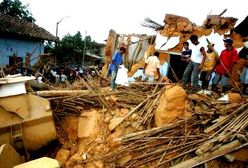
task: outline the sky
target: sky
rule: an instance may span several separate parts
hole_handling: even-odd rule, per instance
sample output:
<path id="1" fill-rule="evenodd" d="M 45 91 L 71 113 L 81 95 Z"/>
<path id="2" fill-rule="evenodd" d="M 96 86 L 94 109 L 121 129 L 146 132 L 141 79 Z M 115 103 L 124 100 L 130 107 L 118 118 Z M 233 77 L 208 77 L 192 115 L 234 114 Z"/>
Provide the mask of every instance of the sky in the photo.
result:
<path id="1" fill-rule="evenodd" d="M 110 29 L 114 30 L 119 34 L 142 34 L 155 35 L 156 32 L 148 28 L 141 26 L 145 18 L 147 17 L 163 25 L 164 25 L 163 21 L 166 14 L 174 14 L 186 17 L 191 21 L 201 26 L 203 22 L 208 14 L 220 14 L 225 8 L 228 11 L 222 16 L 229 17 L 234 17 L 238 18 L 237 25 L 247 16 L 246 0 L 166 0 L 99 0 L 21 0 L 23 5 L 29 5 L 29 9 L 36 20 L 37 25 L 44 28 L 55 36 L 56 34 L 56 23 L 62 19 L 62 20 L 58 25 L 58 36 L 61 38 L 67 34 L 75 35 L 77 31 L 80 31 L 83 37 L 86 35 L 90 35 L 92 40 L 101 43 L 105 43 L 104 40 L 107 39 Z"/>

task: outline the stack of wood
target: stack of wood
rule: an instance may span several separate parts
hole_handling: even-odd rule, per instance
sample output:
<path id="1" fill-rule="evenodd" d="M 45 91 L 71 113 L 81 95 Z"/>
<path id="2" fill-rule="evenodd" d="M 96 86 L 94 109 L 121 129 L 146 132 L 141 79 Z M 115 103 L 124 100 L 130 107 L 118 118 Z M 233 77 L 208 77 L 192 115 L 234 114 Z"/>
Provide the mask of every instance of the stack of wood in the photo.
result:
<path id="1" fill-rule="evenodd" d="M 154 128 L 139 132 L 137 132 L 120 137 L 115 140 L 119 142 L 121 146 L 103 157 L 106 164 L 115 163 L 115 166 L 126 167 L 136 167 L 140 166 L 155 167 L 170 167 L 172 166 L 176 168 L 193 167 L 209 161 L 216 158 L 230 154 L 229 158 L 236 159 L 231 153 L 232 152 L 248 146 L 248 136 L 247 132 L 248 126 L 248 113 L 247 109 L 248 105 L 247 101 L 240 104 L 220 104 L 216 102 L 205 102 L 205 100 L 194 99 L 194 106 L 198 107 L 193 110 L 201 109 L 201 111 L 195 111 L 194 115 L 188 119 L 169 124 L 165 126 Z"/>

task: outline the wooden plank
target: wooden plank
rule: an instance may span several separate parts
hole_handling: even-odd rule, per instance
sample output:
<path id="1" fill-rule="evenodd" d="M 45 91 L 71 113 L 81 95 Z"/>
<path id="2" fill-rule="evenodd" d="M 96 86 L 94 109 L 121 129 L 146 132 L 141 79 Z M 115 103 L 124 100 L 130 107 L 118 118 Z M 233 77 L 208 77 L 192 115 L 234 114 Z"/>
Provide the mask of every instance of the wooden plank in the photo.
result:
<path id="1" fill-rule="evenodd" d="M 191 159 L 187 160 L 176 165 L 171 167 L 172 168 L 189 168 L 194 167 L 209 161 L 224 155 L 237 150 L 248 145 L 248 142 L 244 144 L 241 144 L 238 139 L 234 141 L 229 143 L 225 145 L 223 145 L 218 149 L 212 152 L 205 153 L 204 155 L 195 157 Z"/>
<path id="2" fill-rule="evenodd" d="M 35 77 L 23 76 L 19 76 L 17 77 L 11 78 L 13 77 L 0 78 L 0 84 L 6 84 L 11 83 L 24 82 L 30 80 L 35 80 Z"/>

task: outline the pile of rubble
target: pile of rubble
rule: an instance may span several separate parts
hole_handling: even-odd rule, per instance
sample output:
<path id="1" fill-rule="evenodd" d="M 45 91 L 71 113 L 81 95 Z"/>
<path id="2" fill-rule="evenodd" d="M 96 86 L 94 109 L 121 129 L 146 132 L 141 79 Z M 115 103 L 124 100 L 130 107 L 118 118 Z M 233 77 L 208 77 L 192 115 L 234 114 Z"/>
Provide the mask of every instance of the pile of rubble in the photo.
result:
<path id="1" fill-rule="evenodd" d="M 111 91 L 110 87 L 105 87 L 108 81 L 105 77 L 112 56 L 117 47 L 126 46 L 128 51 L 124 59 L 124 63 L 129 70 L 129 76 L 133 76 L 135 72 L 145 64 L 144 59 L 155 51 L 155 36 L 136 35 L 122 36 L 111 30 L 106 45 L 105 56 L 106 54 L 105 64 L 102 70 L 102 76 L 97 73 L 97 78 L 85 77 L 71 84 L 63 84 L 59 86 L 53 86 L 47 85 L 48 90 L 33 92 L 38 98 L 42 97 L 50 101 L 52 110 L 52 117 L 55 123 L 58 138 L 62 146 L 57 153 L 55 159 L 59 161 L 61 167 L 73 168 L 114 167 L 168 167 L 181 168 L 202 165 L 209 167 L 233 167 L 244 167 L 248 161 L 248 98 L 236 93 L 228 93 L 227 100 L 221 99 L 216 94 L 211 96 L 195 94 L 185 90 L 178 84 L 174 84 L 163 78 L 152 85 L 144 82 L 134 82 L 127 87 L 117 87 L 117 91 Z M 187 18 L 170 14 L 165 15 L 164 26 L 159 31 L 162 36 L 171 37 L 180 36 L 179 44 L 168 50 L 173 51 L 180 51 L 182 47 L 182 42 L 187 40 L 192 33 L 200 36 L 209 35 L 213 30 L 221 35 L 233 28 L 237 20 L 230 17 L 222 17 L 222 13 L 218 15 L 209 15 L 202 26 L 197 26 Z M 160 53 L 161 64 L 167 60 L 167 54 Z M 241 41 L 240 36 L 233 34 L 237 42 Z M 46 103 L 39 103 L 48 109 Z"/>
<path id="2" fill-rule="evenodd" d="M 229 93 L 229 101 L 219 101 L 211 97 L 188 93 L 180 86 L 166 82 L 162 85 L 158 83 L 150 89 L 146 89 L 145 84 L 133 84 L 128 87 L 118 87 L 116 91 L 109 91 L 108 87 L 102 88 L 93 80 L 82 80 L 81 82 L 89 89 L 85 90 L 38 91 L 37 94 L 47 98 L 51 101 L 55 121 L 59 139 L 63 146 L 58 152 L 56 158 L 63 167 L 73 168 L 88 167 L 191 167 L 204 164 L 210 167 L 222 164 L 237 165 L 244 165 L 248 160 L 248 136 L 247 132 L 248 126 L 248 110 L 247 112 L 248 100 L 235 93 Z"/>

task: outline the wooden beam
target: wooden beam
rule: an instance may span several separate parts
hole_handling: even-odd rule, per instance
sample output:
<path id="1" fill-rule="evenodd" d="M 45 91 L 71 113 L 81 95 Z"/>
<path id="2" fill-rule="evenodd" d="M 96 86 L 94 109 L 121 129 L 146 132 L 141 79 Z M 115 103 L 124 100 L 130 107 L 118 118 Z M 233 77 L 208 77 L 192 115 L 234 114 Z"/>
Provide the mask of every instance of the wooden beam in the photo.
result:
<path id="1" fill-rule="evenodd" d="M 238 141 L 240 140 L 236 140 L 224 145 L 223 145 L 218 149 L 212 152 L 209 152 L 204 154 L 200 156 L 198 156 L 180 163 L 170 168 L 185 168 L 185 167 L 189 168 L 194 167 L 207 162 L 214 159 L 229 153 L 241 148 L 248 146 L 248 142 L 244 144 L 242 144 Z"/>

